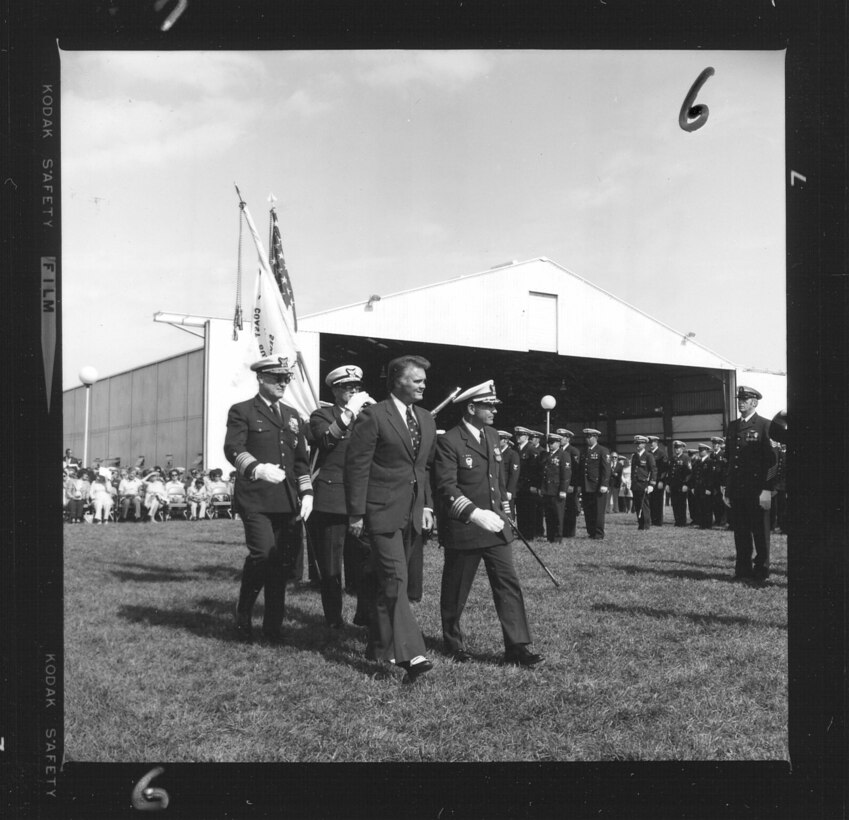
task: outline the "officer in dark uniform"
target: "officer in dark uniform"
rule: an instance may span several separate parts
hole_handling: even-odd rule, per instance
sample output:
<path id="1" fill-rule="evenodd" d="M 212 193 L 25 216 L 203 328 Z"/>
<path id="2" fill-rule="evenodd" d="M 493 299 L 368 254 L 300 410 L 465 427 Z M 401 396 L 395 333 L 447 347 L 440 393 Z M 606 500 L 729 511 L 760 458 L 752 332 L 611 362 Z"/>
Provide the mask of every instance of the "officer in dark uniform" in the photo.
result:
<path id="1" fill-rule="evenodd" d="M 650 524 L 662 527 L 664 514 L 664 491 L 668 480 L 669 458 L 665 445 L 661 444 L 658 435 L 649 435 L 648 451 L 653 457 L 657 472 L 657 483 L 649 497 L 650 515 Z"/>
<path id="2" fill-rule="evenodd" d="M 584 428 L 583 432 L 586 437 L 586 447 L 581 457 L 577 485 L 581 488 L 586 530 L 591 539 L 603 540 L 605 515 L 607 504 L 607 495 L 611 473 L 611 466 L 609 462 L 609 450 L 597 443 L 601 432 L 594 428 Z"/>
<path id="3" fill-rule="evenodd" d="M 531 488 L 535 497 L 534 518 L 534 525 L 535 537 L 542 537 L 544 533 L 544 509 L 539 489 L 541 481 L 541 459 L 545 451 L 540 442 L 543 437 L 542 433 L 532 429 L 531 428 L 529 444 L 536 455 Z"/>
<path id="4" fill-rule="evenodd" d="M 729 522 L 734 533 L 736 555 L 735 578 L 765 581 L 769 575 L 769 554 L 770 542 L 769 513 L 772 501 L 772 491 L 777 475 L 774 452 L 769 439 L 770 421 L 757 415 L 756 408 L 762 394 L 751 387 L 739 386 L 737 393 L 737 404 L 740 417 L 729 424 L 726 439 L 726 449 L 728 464 L 726 484 L 724 490 L 725 502 L 729 508 Z"/>
<path id="5" fill-rule="evenodd" d="M 710 460 L 711 446 L 706 443 L 698 443 L 698 454 L 692 463 L 693 507 L 695 515 L 694 520 L 699 529 L 711 529 L 713 520 L 712 503 L 712 489 L 713 485 L 712 464 Z"/>
<path id="6" fill-rule="evenodd" d="M 547 540 L 551 543 L 562 543 L 562 532 L 564 509 L 572 479 L 570 458 L 561 450 L 561 437 L 554 432 L 548 436 L 549 446 L 548 452 L 542 454 L 541 459 L 542 474 L 540 488 L 540 495 L 544 510 Z"/>
<path id="7" fill-rule="evenodd" d="M 570 485 L 568 489 L 564 512 L 562 532 L 564 538 L 575 538 L 577 520 L 579 508 L 579 494 L 577 490 L 578 470 L 580 462 L 580 450 L 570 443 L 574 435 L 572 431 L 566 428 L 557 428 L 555 432 L 562 437 L 560 448 L 564 458 L 568 459 L 570 463 L 571 476 Z"/>
<path id="8" fill-rule="evenodd" d="M 642 435 L 635 435 L 634 440 L 636 450 L 631 459 L 631 485 L 633 496 L 633 507 L 637 517 L 638 525 L 638 530 L 649 530 L 652 524 L 650 504 L 650 499 L 655 492 L 657 481 L 657 468 L 653 455 L 646 449 L 649 439 Z"/>
<path id="9" fill-rule="evenodd" d="M 509 509 L 501 468 L 502 460 L 495 431 L 491 429 L 498 401 L 492 380 L 463 392 L 452 401 L 464 407 L 464 415 L 459 424 L 437 438 L 434 468 L 438 495 L 442 496 L 448 515 L 444 544 L 445 561 L 442 578 L 440 605 L 445 652 L 461 663 L 471 660 L 460 625 L 460 620 L 480 562 L 484 561 L 505 645 L 504 662 L 531 668 L 543 662 L 544 657 L 530 650 L 531 639 L 520 583 L 514 567 L 511 544 L 513 536 L 508 517 Z"/>
<path id="10" fill-rule="evenodd" d="M 356 365 L 344 365 L 331 371 L 324 379 L 334 397 L 333 405 L 315 410 L 310 417 L 311 439 L 316 449 L 314 488 L 314 510 L 309 526 L 320 572 L 321 597 L 326 624 L 337 631 L 343 627 L 342 564 L 346 566 L 346 580 L 357 594 L 358 603 L 354 624 L 368 626 L 368 596 L 362 580 L 369 549 L 364 540 L 349 533 L 344 480 L 344 464 L 351 428 L 361 408 L 375 402 L 362 388 L 363 370 Z"/>
<path id="11" fill-rule="evenodd" d="M 537 536 L 536 517 L 536 510 L 538 503 L 538 452 L 530 443 L 530 431 L 527 427 L 516 426 L 514 430 L 517 442 L 516 448 L 520 461 L 519 478 L 516 491 L 516 504 L 517 526 L 524 537 L 529 540 L 533 540 Z"/>
<path id="12" fill-rule="evenodd" d="M 712 478 L 712 509 L 713 523 L 718 526 L 723 526 L 726 522 L 726 509 L 722 489 L 726 482 L 727 462 L 724 451 L 725 438 L 714 435 L 711 439 L 713 450 L 710 457 Z"/>
<path id="13" fill-rule="evenodd" d="M 698 516 L 695 499 L 695 493 L 693 483 L 697 468 L 698 452 L 698 448 L 687 448 L 686 452 L 691 464 L 691 472 L 689 488 L 687 495 L 687 504 L 689 515 L 689 523 L 692 527 L 696 525 Z"/>
<path id="14" fill-rule="evenodd" d="M 235 503 L 243 522 L 248 552 L 243 571 L 236 620 L 236 637 L 243 642 L 252 642 L 251 614 L 258 594 L 264 588 L 265 607 L 262 631 L 267 639 L 278 644 L 283 641 L 281 626 L 285 611 L 285 589 L 295 550 L 301 546 L 301 521 L 308 519 L 312 510 L 313 498 L 304 426 L 295 410 L 281 401 L 293 373 L 286 358 L 263 358 L 250 366 L 257 375 L 259 393 L 254 398 L 233 405 L 229 410 L 224 448 L 224 456 L 236 468 Z"/>
<path id="15" fill-rule="evenodd" d="M 669 462 L 668 485 L 670 490 L 671 502 L 675 527 L 687 526 L 687 500 L 692 471 L 690 459 L 685 450 L 685 442 L 676 439 L 673 443 L 673 455 Z"/>
<path id="16" fill-rule="evenodd" d="M 516 507 L 516 495 L 520 474 L 520 460 L 519 455 L 512 445 L 513 436 L 508 430 L 498 430 L 502 460 L 502 471 L 505 481 L 506 494 L 511 508 L 511 516 L 515 521 Z"/>

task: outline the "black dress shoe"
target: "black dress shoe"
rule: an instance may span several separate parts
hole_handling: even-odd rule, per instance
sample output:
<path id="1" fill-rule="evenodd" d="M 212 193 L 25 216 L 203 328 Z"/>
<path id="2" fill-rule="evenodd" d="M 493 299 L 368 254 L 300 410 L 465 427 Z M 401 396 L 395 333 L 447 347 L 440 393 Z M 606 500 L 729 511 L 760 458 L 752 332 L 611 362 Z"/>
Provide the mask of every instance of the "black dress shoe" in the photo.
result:
<path id="1" fill-rule="evenodd" d="M 470 662 L 472 658 L 471 654 L 464 649 L 458 649 L 450 653 L 450 657 L 457 663 L 465 663 Z"/>
<path id="2" fill-rule="evenodd" d="M 544 656 L 529 651 L 526 645 L 518 645 L 508 649 L 505 653 L 504 660 L 506 664 L 518 665 L 531 668 L 544 662 Z"/>
<path id="3" fill-rule="evenodd" d="M 253 632 L 251 622 L 249 618 L 247 619 L 240 616 L 237 619 L 235 629 L 236 639 L 240 642 L 248 644 L 253 643 Z"/>
<path id="4" fill-rule="evenodd" d="M 416 662 L 404 661 L 397 663 L 398 666 L 406 670 L 407 676 L 410 683 L 414 682 L 419 676 L 433 670 L 433 663 L 425 657 Z"/>

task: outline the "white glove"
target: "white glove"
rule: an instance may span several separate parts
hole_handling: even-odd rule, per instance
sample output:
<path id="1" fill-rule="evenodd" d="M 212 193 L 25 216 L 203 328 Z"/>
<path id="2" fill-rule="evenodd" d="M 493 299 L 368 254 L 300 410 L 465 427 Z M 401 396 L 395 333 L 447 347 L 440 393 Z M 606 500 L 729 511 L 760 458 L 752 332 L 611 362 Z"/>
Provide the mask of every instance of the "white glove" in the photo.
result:
<path id="1" fill-rule="evenodd" d="M 662 481 L 658 481 L 657 484 L 657 488 L 660 489 L 658 490 L 663 489 L 664 484 Z"/>
<path id="2" fill-rule="evenodd" d="M 649 485 L 646 489 L 646 493 L 649 494 L 653 492 L 654 488 L 652 485 Z"/>
<path id="3" fill-rule="evenodd" d="M 355 419 L 362 408 L 367 405 L 375 403 L 368 393 L 364 391 L 362 391 L 355 394 L 347 403 L 345 409 L 349 410 L 353 415 Z"/>
<path id="4" fill-rule="evenodd" d="M 485 530 L 493 533 L 501 531 L 504 527 L 505 522 L 497 513 L 487 510 L 476 509 L 471 514 L 470 518 L 471 522 Z"/>
<path id="5" fill-rule="evenodd" d="M 313 508 L 313 495 L 306 495 L 301 498 L 300 507 L 300 511 L 297 519 L 306 521 L 309 517 Z"/>
<path id="6" fill-rule="evenodd" d="M 688 491 L 688 487 L 685 483 L 685 485 L 682 485 L 681 490 L 682 493 L 687 493 Z"/>
<path id="7" fill-rule="evenodd" d="M 253 476 L 257 479 L 267 481 L 273 484 L 281 483 L 285 478 L 285 470 L 275 465 L 268 463 L 260 463 L 254 470 Z"/>
<path id="8" fill-rule="evenodd" d="M 765 510 L 769 510 L 771 507 L 771 500 L 772 498 L 770 490 L 762 490 L 759 496 L 759 505 Z"/>

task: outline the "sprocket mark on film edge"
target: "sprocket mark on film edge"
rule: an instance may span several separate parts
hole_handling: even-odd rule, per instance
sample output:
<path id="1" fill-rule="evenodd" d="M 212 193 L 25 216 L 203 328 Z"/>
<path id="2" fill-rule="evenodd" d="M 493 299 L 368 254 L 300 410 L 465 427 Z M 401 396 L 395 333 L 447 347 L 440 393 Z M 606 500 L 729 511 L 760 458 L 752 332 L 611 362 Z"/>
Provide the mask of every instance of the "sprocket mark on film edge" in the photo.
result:
<path id="1" fill-rule="evenodd" d="M 169 796 L 166 790 L 159 787 L 150 787 L 150 782 L 164 772 L 164 767 L 158 766 L 150 771 L 135 784 L 131 796 L 131 801 L 134 808 L 141 811 L 158 811 L 166 809 L 169 803 Z"/>
<path id="2" fill-rule="evenodd" d="M 705 104 L 694 104 L 697 95 L 708 78 L 714 75 L 715 71 L 713 67 L 707 67 L 700 74 L 691 87 L 682 105 L 679 115 L 679 126 L 689 133 L 702 127 L 707 121 L 709 114 L 709 107 Z"/>

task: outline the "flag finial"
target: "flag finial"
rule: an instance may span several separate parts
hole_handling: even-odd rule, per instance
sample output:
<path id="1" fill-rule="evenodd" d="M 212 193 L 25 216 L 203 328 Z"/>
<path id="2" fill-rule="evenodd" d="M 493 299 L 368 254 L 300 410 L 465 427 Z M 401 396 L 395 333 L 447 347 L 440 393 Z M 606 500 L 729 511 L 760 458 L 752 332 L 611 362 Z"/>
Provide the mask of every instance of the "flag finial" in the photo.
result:
<path id="1" fill-rule="evenodd" d="M 277 200 L 276 196 L 272 193 L 270 193 L 268 197 L 268 202 L 269 202 L 272 209 L 274 209 Z"/>

